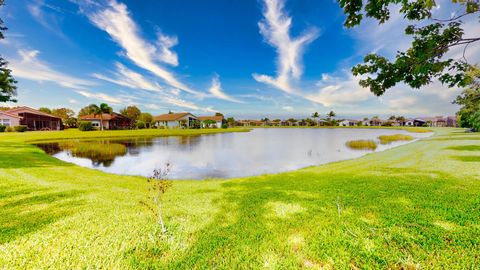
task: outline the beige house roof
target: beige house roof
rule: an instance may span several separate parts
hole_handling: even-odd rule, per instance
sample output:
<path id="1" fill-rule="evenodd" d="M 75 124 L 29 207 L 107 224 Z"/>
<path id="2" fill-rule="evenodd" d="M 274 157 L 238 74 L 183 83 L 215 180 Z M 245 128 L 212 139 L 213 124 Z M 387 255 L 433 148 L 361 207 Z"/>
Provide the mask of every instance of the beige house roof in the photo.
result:
<path id="1" fill-rule="evenodd" d="M 61 118 L 47 113 L 41 112 L 41 111 L 30 108 L 30 107 L 23 106 L 21 107 L 17 107 L 3 112 L 10 114 L 16 115 L 19 116 L 19 114 L 25 113 L 29 113 L 39 115 L 45 116 L 58 119 L 62 119 Z"/>
<path id="2" fill-rule="evenodd" d="M 216 122 L 222 122 L 224 118 L 223 116 L 200 116 L 197 118 L 201 121 L 212 120 Z"/>
<path id="3" fill-rule="evenodd" d="M 10 117 L 11 117 L 20 119 L 23 118 L 17 115 L 11 114 L 4 111 L 0 111 L 0 114 L 3 115 Z"/>
<path id="4" fill-rule="evenodd" d="M 187 112 L 181 112 L 183 113 L 178 113 L 164 114 L 156 116 L 154 118 L 155 121 L 175 121 L 180 119 L 188 115 L 193 115 L 191 116 L 196 117 L 192 114 Z"/>

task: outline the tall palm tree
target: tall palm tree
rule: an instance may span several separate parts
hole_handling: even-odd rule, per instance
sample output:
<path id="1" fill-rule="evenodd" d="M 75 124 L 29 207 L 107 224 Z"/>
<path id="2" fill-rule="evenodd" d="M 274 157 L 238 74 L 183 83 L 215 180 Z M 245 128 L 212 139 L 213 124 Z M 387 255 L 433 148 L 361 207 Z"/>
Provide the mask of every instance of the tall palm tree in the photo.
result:
<path id="1" fill-rule="evenodd" d="M 318 123 L 316 119 L 320 117 L 319 113 L 318 112 L 314 112 L 311 117 L 313 118 L 316 123 L 317 126 L 318 124 Z"/>
<path id="2" fill-rule="evenodd" d="M 113 110 L 109 105 L 105 103 L 101 103 L 100 106 L 93 104 L 89 106 L 90 113 L 94 115 L 94 118 L 96 115 L 100 115 L 100 127 L 102 131 L 104 130 L 103 121 L 103 114 L 111 114 Z"/>
<path id="3" fill-rule="evenodd" d="M 336 115 L 334 111 L 330 111 L 327 115 L 328 118 L 332 118 L 336 117 Z"/>

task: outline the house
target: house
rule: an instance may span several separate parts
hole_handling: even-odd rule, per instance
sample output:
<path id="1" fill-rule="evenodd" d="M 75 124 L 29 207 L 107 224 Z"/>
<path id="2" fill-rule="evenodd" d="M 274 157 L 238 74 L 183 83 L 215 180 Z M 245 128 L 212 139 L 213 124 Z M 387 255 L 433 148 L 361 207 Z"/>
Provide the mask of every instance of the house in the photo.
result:
<path id="1" fill-rule="evenodd" d="M 339 122 L 339 126 L 356 126 L 359 121 L 356 120 L 346 119 L 344 120 L 343 120 Z"/>
<path id="2" fill-rule="evenodd" d="M 99 129 L 101 128 L 103 122 L 103 128 L 109 130 L 124 129 L 128 129 L 132 127 L 134 122 L 133 120 L 125 116 L 118 113 L 113 112 L 111 115 L 106 113 L 102 114 L 92 114 L 81 116 L 80 119 L 82 121 L 87 121 L 91 122 L 93 127 Z"/>
<path id="3" fill-rule="evenodd" d="M 417 118 L 413 120 L 413 125 L 416 126 L 425 126 L 427 123 L 427 121 L 423 119 Z"/>
<path id="4" fill-rule="evenodd" d="M 196 123 L 199 119 L 194 115 L 190 113 L 186 112 L 181 112 L 183 113 L 171 113 L 159 115 L 154 117 L 155 125 L 155 126 L 159 127 L 172 128 L 190 128 L 195 127 Z"/>
<path id="5" fill-rule="evenodd" d="M 404 122 L 404 126 L 414 126 L 414 119 L 408 119 Z"/>
<path id="6" fill-rule="evenodd" d="M 16 115 L 7 113 L 3 111 L 0 111 L 0 125 L 7 126 L 7 127 L 10 126 L 12 127 L 20 125 L 20 123 L 21 117 Z"/>
<path id="7" fill-rule="evenodd" d="M 2 123 L 6 123 L 9 122 L 3 120 L 10 120 L 10 125 L 12 126 L 19 125 L 23 125 L 27 126 L 27 129 L 35 131 L 38 130 L 61 130 L 62 126 L 61 118 L 40 111 L 24 106 L 10 109 L 2 112 L 3 114 L 2 119 Z M 17 120 L 13 120 L 12 118 L 3 118 L 9 115 Z M 16 121 L 19 120 L 19 122 Z"/>
<path id="8" fill-rule="evenodd" d="M 238 120 L 236 123 L 236 125 L 241 126 L 263 126 L 264 124 L 264 122 L 259 120 Z"/>
<path id="9" fill-rule="evenodd" d="M 210 116 L 199 116 L 198 119 L 199 120 L 201 121 L 201 127 L 203 128 L 212 127 L 221 128 L 223 124 L 224 120 L 224 116 L 219 114 L 220 115 Z M 204 121 L 214 121 L 210 123 L 212 124 L 208 124 Z"/>

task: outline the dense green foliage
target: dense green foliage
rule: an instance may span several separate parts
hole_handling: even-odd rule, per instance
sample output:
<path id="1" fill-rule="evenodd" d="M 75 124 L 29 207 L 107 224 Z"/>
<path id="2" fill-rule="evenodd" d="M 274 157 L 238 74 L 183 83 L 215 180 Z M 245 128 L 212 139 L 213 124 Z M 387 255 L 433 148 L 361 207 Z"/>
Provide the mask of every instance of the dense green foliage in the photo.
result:
<path id="1" fill-rule="evenodd" d="M 7 269 L 207 269 L 303 269 L 476 269 L 479 264 L 480 208 L 479 134 L 466 134 L 461 130 L 438 129 L 435 137 L 360 158 L 286 173 L 220 181 L 175 181 L 164 197 L 164 218 L 169 234 L 163 238 L 155 234 L 156 221 L 141 202 L 148 200 L 148 184 L 145 178 L 113 175 L 72 165 L 48 156 L 34 146 L 28 145 L 23 141 L 59 138 L 187 134 L 200 134 L 204 132 L 222 132 L 222 129 L 192 130 L 144 130 L 94 132 L 84 133 L 73 130 L 57 132 L 35 132 L 20 134 L 0 133 L 0 267 Z"/>
<path id="2" fill-rule="evenodd" d="M 0 102 L 6 102 L 8 101 L 15 102 L 17 101 L 13 98 L 16 94 L 16 89 L 17 89 L 16 85 L 17 81 L 12 77 L 12 71 L 8 67 L 8 62 L 0 56 Z M 4 39 L 4 35 L 3 32 L 7 30 L 2 19 L 0 17 L 0 40 Z M 4 4 L 4 0 L 0 0 L 0 9 Z"/>
<path id="3" fill-rule="evenodd" d="M 15 126 L 14 129 L 16 132 L 24 132 L 28 130 L 28 127 L 25 125 L 17 125 L 19 126 Z"/>
<path id="4" fill-rule="evenodd" d="M 93 124 L 92 126 L 92 122 L 88 121 L 79 121 L 77 124 L 79 130 L 82 131 L 93 131 L 94 129 Z"/>
<path id="5" fill-rule="evenodd" d="M 454 59 L 444 59 L 446 54 L 452 47 L 463 46 L 467 49 L 468 45 L 480 41 L 480 37 L 464 37 L 464 32 L 462 18 L 469 15 L 475 16 L 479 11 L 479 2 L 471 0 L 453 0 L 461 11 L 460 15 L 444 20 L 432 17 L 432 9 L 436 7 L 435 0 L 409 1 L 390 0 L 382 1 L 370 0 L 366 1 L 350 0 L 337 0 L 347 16 L 344 26 L 351 27 L 359 25 L 365 16 L 378 20 L 379 23 L 383 23 L 390 19 L 390 8 L 394 5 L 401 5 L 400 11 L 405 18 L 420 25 L 409 25 L 405 30 L 405 34 L 413 38 L 411 47 L 404 52 L 398 52 L 393 62 L 387 58 L 373 53 L 364 57 L 364 64 L 356 65 L 352 70 L 354 75 L 369 75 L 366 79 L 360 80 L 360 85 L 368 88 L 376 95 L 380 96 L 388 89 L 402 82 L 414 88 L 419 88 L 430 83 L 436 78 L 451 87 L 456 86 L 466 86 L 469 82 L 467 73 L 469 65 L 464 58 Z"/>
<path id="6" fill-rule="evenodd" d="M 5 131 L 7 127 L 3 125 L 0 125 L 0 132 L 5 132 Z"/>
<path id="7" fill-rule="evenodd" d="M 144 121 L 138 120 L 136 123 L 136 128 L 139 129 L 145 129 L 146 127 L 146 123 Z"/>
<path id="8" fill-rule="evenodd" d="M 475 128 L 476 130 L 480 130 L 478 127 L 478 114 L 480 111 L 480 70 L 478 67 L 474 67 L 469 73 L 470 83 L 469 87 L 465 88 L 462 92 L 456 99 L 453 103 L 460 105 L 461 107 L 457 114 L 460 119 L 460 127 Z"/>
<path id="9" fill-rule="evenodd" d="M 137 120 L 141 114 L 141 110 L 137 107 L 132 105 L 130 106 L 128 106 L 120 110 L 120 114 L 121 114 L 133 120 Z"/>

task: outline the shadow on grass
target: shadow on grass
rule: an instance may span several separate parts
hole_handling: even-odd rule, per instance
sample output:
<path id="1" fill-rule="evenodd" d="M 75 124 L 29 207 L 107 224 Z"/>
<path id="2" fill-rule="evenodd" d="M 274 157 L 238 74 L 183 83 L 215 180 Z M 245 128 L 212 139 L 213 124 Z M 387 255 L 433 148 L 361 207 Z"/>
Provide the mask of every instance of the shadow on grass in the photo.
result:
<path id="1" fill-rule="evenodd" d="M 477 223 L 480 212 L 468 210 L 480 206 L 477 194 L 480 190 L 478 185 L 464 191 L 463 181 L 447 174 L 432 172 L 421 172 L 412 168 L 379 168 L 360 173 L 351 173 L 334 172 L 322 174 L 302 173 L 288 173 L 241 181 L 229 181 L 222 184 L 224 197 L 216 202 L 218 212 L 209 224 L 193 235 L 174 243 L 158 241 L 132 250 L 125 255 L 133 268 L 164 269 L 226 268 L 252 269 L 265 266 L 276 268 L 322 268 L 333 262 L 336 266 L 351 265 L 362 268 L 406 268 L 410 259 L 421 262 L 433 252 L 448 259 L 475 254 L 476 248 L 470 244 L 476 230 L 467 228 L 463 231 L 448 231 L 434 223 L 458 228 Z M 471 261 L 463 260 L 463 266 L 473 265 Z M 188 245 L 184 249 L 177 246 Z M 189 226 L 183 223 L 180 227 Z"/>
<path id="2" fill-rule="evenodd" d="M 72 164 L 66 163 L 61 161 L 46 154 L 39 149 L 34 146 L 25 144 L 13 143 L 2 143 L 0 146 L 0 168 L 3 169 L 26 168 L 37 167 L 51 167 L 68 166 L 72 166 Z"/>
<path id="3" fill-rule="evenodd" d="M 444 148 L 448 150 L 467 151 L 480 151 L 480 145 L 462 145 L 458 146 L 455 146 Z"/>
<path id="4" fill-rule="evenodd" d="M 83 203 L 78 197 L 84 192 L 75 191 L 55 192 L 51 192 L 47 189 L 35 189 L 35 191 L 29 188 L 25 188 L 11 185 L 7 187 L 3 185 L 0 194 L 0 244 L 6 243 L 14 240 L 19 237 L 39 230 L 52 223 L 68 216 L 76 212 L 77 207 Z"/>
<path id="5" fill-rule="evenodd" d="M 451 156 L 451 158 L 459 161 L 466 162 L 480 162 L 480 156 Z"/>

